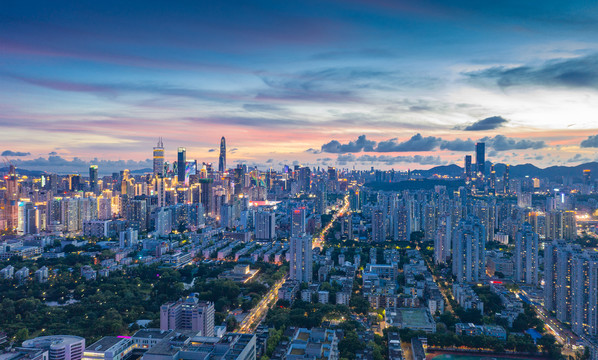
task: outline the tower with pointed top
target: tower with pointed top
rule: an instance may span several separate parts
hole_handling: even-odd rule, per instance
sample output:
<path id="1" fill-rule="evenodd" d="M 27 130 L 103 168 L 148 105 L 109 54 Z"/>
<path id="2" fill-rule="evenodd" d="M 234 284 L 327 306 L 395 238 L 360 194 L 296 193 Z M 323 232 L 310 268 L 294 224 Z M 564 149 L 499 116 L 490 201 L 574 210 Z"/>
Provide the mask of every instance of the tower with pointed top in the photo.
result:
<path id="1" fill-rule="evenodd" d="M 160 137 L 158 141 L 157 146 L 153 148 L 153 172 L 154 176 L 163 177 L 164 175 L 164 150 L 162 138 Z"/>
<path id="2" fill-rule="evenodd" d="M 224 173 L 226 170 L 226 145 L 225 138 L 224 135 L 221 139 L 219 160 L 218 169 L 219 173 Z"/>

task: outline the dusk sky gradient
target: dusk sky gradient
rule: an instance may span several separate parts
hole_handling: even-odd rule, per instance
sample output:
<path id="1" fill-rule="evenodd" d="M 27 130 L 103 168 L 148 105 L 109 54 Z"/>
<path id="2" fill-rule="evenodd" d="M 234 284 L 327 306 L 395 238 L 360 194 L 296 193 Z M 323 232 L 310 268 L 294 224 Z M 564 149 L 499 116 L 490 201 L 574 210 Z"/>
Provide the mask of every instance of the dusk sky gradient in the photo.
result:
<path id="1" fill-rule="evenodd" d="M 389 1 L 385 0 L 291 1 L 8 1 L 4 1 L 0 15 L 0 129 L 2 154 L 21 167 L 48 170 L 83 171 L 91 160 L 107 171 L 124 166 L 135 168 L 150 167 L 151 149 L 162 135 L 168 161 L 176 160 L 176 147 L 186 146 L 188 158 L 214 163 L 221 135 L 227 136 L 229 167 L 237 162 L 275 168 L 298 161 L 303 165 L 369 168 L 421 169 L 448 163 L 462 164 L 462 159 L 478 140 L 486 141 L 490 161 L 517 164 L 530 162 L 542 167 L 559 164 L 577 164 L 598 159 L 598 3 L 583 1 Z"/>

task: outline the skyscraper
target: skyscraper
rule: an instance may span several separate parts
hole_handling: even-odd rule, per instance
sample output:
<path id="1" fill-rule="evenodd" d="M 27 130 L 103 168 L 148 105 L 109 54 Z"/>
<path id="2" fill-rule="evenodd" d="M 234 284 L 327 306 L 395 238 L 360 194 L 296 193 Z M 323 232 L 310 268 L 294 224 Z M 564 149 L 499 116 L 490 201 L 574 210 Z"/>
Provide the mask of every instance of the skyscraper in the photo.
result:
<path id="1" fill-rule="evenodd" d="M 226 143 L 224 135 L 221 139 L 219 160 L 218 169 L 219 173 L 224 173 L 226 170 Z"/>
<path id="2" fill-rule="evenodd" d="M 181 184 L 185 183 L 185 173 L 186 167 L 185 169 L 186 161 L 186 148 L 182 147 L 178 148 L 177 169 L 177 179 L 179 184 Z"/>
<path id="3" fill-rule="evenodd" d="M 98 166 L 96 165 L 91 165 L 89 169 L 90 189 L 92 192 L 97 193 L 98 189 Z"/>
<path id="4" fill-rule="evenodd" d="M 16 169 L 14 165 L 10 165 L 8 177 L 5 177 L 6 186 L 6 190 L 4 193 L 4 212 L 6 228 L 10 231 L 16 230 L 18 225 L 18 210 L 19 188 L 18 178 L 16 174 Z"/>
<path id="5" fill-rule="evenodd" d="M 471 155 L 466 155 L 465 158 L 465 177 L 467 178 L 471 178 L 472 172 L 472 159 Z"/>
<path id="6" fill-rule="evenodd" d="M 481 142 L 480 143 L 476 143 L 476 167 L 477 172 L 481 174 L 483 176 L 485 173 L 485 143 Z"/>
<path id="7" fill-rule="evenodd" d="M 305 232 L 306 228 L 306 211 L 305 207 L 300 207 L 292 211 L 291 218 L 291 237 L 296 237 L 303 236 Z"/>
<path id="8" fill-rule="evenodd" d="M 290 263 L 290 279 L 302 282 L 311 282 L 312 278 L 312 268 L 313 264 L 312 251 L 312 240 L 311 236 L 303 234 L 304 235 L 291 237 L 290 252 L 291 256 Z"/>
<path id="9" fill-rule="evenodd" d="M 153 172 L 154 176 L 164 177 L 164 149 L 163 144 L 161 136 L 158 141 L 157 146 L 153 148 Z"/>

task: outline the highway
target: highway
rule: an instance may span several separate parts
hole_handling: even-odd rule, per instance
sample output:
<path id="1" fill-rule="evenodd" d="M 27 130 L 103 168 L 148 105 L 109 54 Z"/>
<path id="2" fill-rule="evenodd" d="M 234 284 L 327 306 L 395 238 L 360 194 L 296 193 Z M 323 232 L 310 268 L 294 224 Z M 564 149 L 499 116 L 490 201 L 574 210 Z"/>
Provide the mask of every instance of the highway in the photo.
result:
<path id="1" fill-rule="evenodd" d="M 336 221 L 339 217 L 344 215 L 349 209 L 349 196 L 350 195 L 346 194 L 343 200 L 343 205 L 333 216 L 331 220 L 324 228 L 321 233 L 319 237 L 313 239 L 312 246 L 314 249 L 318 247 L 321 248 L 325 241 L 326 236 Z"/>
<path id="2" fill-rule="evenodd" d="M 274 304 L 278 294 L 278 291 L 287 278 L 285 277 L 277 282 L 254 308 L 250 312 L 243 320 L 239 325 L 237 332 L 244 333 L 248 333 L 254 330 L 257 325 L 261 322 L 266 315 L 272 304 Z"/>

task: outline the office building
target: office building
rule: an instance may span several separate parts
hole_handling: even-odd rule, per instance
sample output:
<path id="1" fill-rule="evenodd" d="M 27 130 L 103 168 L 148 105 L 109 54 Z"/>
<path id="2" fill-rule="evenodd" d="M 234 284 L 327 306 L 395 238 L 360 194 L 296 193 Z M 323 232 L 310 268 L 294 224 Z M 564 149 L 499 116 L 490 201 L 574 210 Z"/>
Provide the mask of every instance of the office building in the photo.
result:
<path id="1" fill-rule="evenodd" d="M 475 144 L 476 158 L 476 170 L 479 175 L 480 176 L 484 176 L 485 172 L 485 143 L 481 142 Z"/>
<path id="2" fill-rule="evenodd" d="M 164 164 L 164 150 L 162 138 L 160 137 L 158 141 L 157 146 L 153 148 L 153 175 L 159 177 L 163 177 L 165 169 Z"/>
<path id="3" fill-rule="evenodd" d="M 82 358 L 85 347 L 85 339 L 77 336 L 63 335 L 53 335 L 49 336 L 44 336 L 24 341 L 21 345 L 25 348 L 38 349 L 49 351 L 49 360 L 81 360 Z"/>
<path id="4" fill-rule="evenodd" d="M 86 348 L 82 360 L 122 360 L 128 358 L 133 350 L 138 347 L 130 337 L 114 336 L 106 336 Z"/>
<path id="5" fill-rule="evenodd" d="M 178 147 L 177 168 L 177 179 L 179 184 L 185 184 L 186 178 L 185 180 L 186 162 L 186 148 L 182 147 Z"/>
<path id="6" fill-rule="evenodd" d="M 98 185 L 98 166 L 96 165 L 91 165 L 89 169 L 89 180 L 90 188 L 91 192 L 96 193 L 98 193 L 99 190 Z"/>
<path id="7" fill-rule="evenodd" d="M 295 236 L 291 237 L 290 246 L 290 279 L 300 282 L 312 282 L 312 269 L 313 265 L 312 248 L 312 240 L 311 236 L 303 234 L 302 236 Z"/>
<path id="8" fill-rule="evenodd" d="M 12 231 L 16 231 L 18 226 L 18 210 L 19 190 L 18 177 L 16 173 L 16 169 L 14 165 L 10 165 L 9 174 L 5 178 L 6 190 L 4 193 L 3 205 L 4 213 L 4 222 L 7 230 Z"/>
<path id="9" fill-rule="evenodd" d="M 470 179 L 472 176 L 472 157 L 471 155 L 467 155 L 465 156 L 464 169 L 464 174 L 467 179 Z"/>
<path id="10" fill-rule="evenodd" d="M 218 166 L 218 170 L 221 174 L 222 173 L 226 172 L 227 168 L 226 167 L 226 143 L 224 135 L 221 139 L 220 148 L 219 161 Z"/>
<path id="11" fill-rule="evenodd" d="M 189 330 L 201 332 L 201 336 L 214 336 L 214 304 L 206 301 L 200 301 L 195 297 L 195 293 L 190 296 L 175 302 L 167 303 L 161 306 L 160 311 L 160 330 Z"/>

